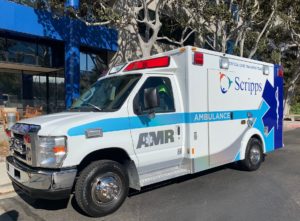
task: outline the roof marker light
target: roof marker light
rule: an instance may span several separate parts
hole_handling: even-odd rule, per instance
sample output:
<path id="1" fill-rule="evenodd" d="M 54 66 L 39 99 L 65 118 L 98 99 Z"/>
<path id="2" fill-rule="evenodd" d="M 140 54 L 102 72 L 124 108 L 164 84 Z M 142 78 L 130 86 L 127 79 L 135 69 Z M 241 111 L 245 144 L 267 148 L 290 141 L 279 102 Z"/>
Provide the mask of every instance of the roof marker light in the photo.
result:
<path id="1" fill-rule="evenodd" d="M 124 69 L 125 73 L 127 71 L 132 71 L 136 70 L 147 69 L 163 67 L 168 67 L 170 63 L 170 57 L 168 56 L 163 56 L 165 57 L 154 58 L 146 60 L 136 61 L 128 64 L 126 68 Z"/>
<path id="2" fill-rule="evenodd" d="M 269 66 L 265 65 L 263 67 L 263 74 L 265 75 L 269 75 Z"/>
<path id="3" fill-rule="evenodd" d="M 220 68 L 225 69 L 229 69 L 229 59 L 226 57 L 221 57 L 220 60 Z"/>
<path id="4" fill-rule="evenodd" d="M 203 53 L 197 52 L 195 52 L 194 55 L 194 64 L 197 65 L 203 65 L 204 63 L 204 57 Z"/>
<path id="5" fill-rule="evenodd" d="M 122 64 L 115 66 L 110 69 L 108 74 L 115 74 L 119 72 L 121 69 L 122 71 L 122 68 L 127 64 L 125 63 L 123 64 Z"/>

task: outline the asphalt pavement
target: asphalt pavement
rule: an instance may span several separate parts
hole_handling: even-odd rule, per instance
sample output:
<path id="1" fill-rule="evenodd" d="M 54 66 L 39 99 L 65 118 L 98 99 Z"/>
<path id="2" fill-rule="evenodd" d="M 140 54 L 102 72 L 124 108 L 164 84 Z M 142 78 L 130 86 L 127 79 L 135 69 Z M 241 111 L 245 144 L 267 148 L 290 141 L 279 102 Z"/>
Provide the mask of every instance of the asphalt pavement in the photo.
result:
<path id="1" fill-rule="evenodd" d="M 296 221 L 300 219 L 300 129 L 296 129 L 285 132 L 285 147 L 268 155 L 258 171 L 250 172 L 241 171 L 231 165 L 224 166 L 198 174 L 184 177 L 149 187 L 138 193 L 132 192 L 120 209 L 112 215 L 100 218 L 91 218 L 82 214 L 73 198 L 63 201 L 56 201 L 34 200 L 22 195 L 0 200 L 0 221 L 42 221 L 47 220 L 78 221 L 92 220 L 119 221 L 135 220 L 144 221 L 164 220 L 180 221 L 187 220 L 216 221 L 253 220 L 257 221 L 290 220 Z"/>

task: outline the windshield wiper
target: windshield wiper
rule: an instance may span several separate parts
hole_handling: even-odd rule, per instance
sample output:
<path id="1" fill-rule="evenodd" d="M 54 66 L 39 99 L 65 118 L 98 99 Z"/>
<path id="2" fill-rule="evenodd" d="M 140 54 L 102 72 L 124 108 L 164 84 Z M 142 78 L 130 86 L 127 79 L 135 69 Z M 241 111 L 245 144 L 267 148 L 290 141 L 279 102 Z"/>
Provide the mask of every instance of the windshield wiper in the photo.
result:
<path id="1" fill-rule="evenodd" d="M 83 105 L 88 105 L 99 111 L 101 111 L 103 110 L 99 107 L 93 104 L 86 102 L 88 103 L 83 103 Z"/>
<path id="2" fill-rule="evenodd" d="M 91 103 L 87 102 L 86 102 L 81 98 L 78 99 L 83 102 L 81 105 L 82 106 L 90 106 L 97 110 L 97 111 L 101 111 L 103 110 L 99 107 Z M 76 106 L 78 107 L 71 107 L 70 110 L 73 109 L 80 109 L 80 106 Z"/>

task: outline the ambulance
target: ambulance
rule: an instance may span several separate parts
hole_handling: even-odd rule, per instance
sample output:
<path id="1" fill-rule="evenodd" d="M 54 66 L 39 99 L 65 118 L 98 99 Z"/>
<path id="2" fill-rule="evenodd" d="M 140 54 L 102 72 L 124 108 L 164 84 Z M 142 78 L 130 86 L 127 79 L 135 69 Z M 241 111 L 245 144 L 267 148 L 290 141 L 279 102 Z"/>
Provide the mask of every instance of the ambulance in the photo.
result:
<path id="1" fill-rule="evenodd" d="M 79 206 L 87 215 L 95 217 L 104 216 L 117 210 L 127 197 L 129 188 L 139 190 L 145 186 L 188 174 L 192 174 L 236 161 L 244 170 L 253 171 L 259 168 L 266 154 L 283 146 L 283 70 L 282 66 L 188 46 L 112 68 L 107 76 L 100 79 L 76 101 L 70 109 L 64 112 L 23 120 L 12 126 L 10 139 L 11 153 L 7 158 L 7 172 L 15 187 L 34 198 L 58 199 L 67 198 L 73 194 Z"/>

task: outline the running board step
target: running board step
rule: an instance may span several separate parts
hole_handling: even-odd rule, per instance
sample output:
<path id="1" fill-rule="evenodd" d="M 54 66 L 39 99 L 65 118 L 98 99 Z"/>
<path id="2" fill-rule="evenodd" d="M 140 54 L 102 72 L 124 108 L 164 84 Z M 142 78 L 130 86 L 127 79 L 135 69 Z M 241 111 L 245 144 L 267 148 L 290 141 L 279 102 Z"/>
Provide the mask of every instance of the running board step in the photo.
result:
<path id="1" fill-rule="evenodd" d="M 190 170 L 181 168 L 177 166 L 175 167 L 168 168 L 166 169 L 160 170 L 145 174 L 141 174 L 140 177 L 140 186 L 146 186 L 155 183 L 163 181 L 174 178 L 188 174 L 192 173 L 191 172 Z"/>

